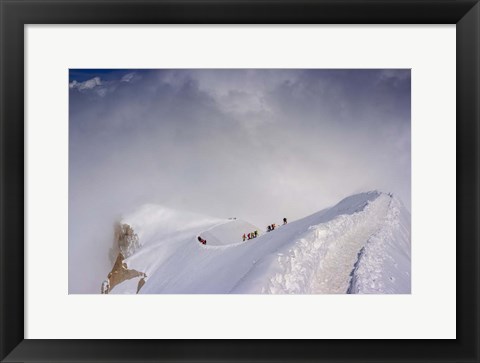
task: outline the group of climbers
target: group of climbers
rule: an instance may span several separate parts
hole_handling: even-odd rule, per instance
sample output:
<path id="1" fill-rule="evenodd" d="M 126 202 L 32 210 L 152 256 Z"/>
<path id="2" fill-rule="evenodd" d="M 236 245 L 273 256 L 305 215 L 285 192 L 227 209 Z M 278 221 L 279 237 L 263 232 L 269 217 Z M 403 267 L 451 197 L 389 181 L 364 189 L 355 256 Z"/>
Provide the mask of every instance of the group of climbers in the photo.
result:
<path id="1" fill-rule="evenodd" d="M 253 231 L 255 232 L 251 232 L 247 234 L 243 234 L 242 238 L 244 242 L 247 238 L 249 240 L 257 237 L 258 235 L 258 230 Z"/>
<path id="2" fill-rule="evenodd" d="M 267 232 L 271 232 L 271 231 L 275 230 L 276 226 L 277 227 L 275 223 L 272 224 L 267 226 Z M 287 218 L 283 218 L 283 225 L 286 225 L 287 223 Z"/>
<path id="3" fill-rule="evenodd" d="M 258 230 L 256 230 L 247 234 L 244 233 L 242 237 L 243 241 L 249 240 L 258 237 L 259 233 Z M 276 224 L 274 223 L 268 226 L 267 227 L 267 232 L 270 232 L 276 229 Z M 199 236 L 198 235 L 198 240 L 201 244 L 206 245 L 207 241 Z M 283 225 L 286 225 L 287 223 L 287 218 L 283 218 Z"/>
<path id="4" fill-rule="evenodd" d="M 276 224 L 274 223 L 272 224 L 267 226 L 267 232 L 270 232 L 274 230 L 276 226 Z"/>

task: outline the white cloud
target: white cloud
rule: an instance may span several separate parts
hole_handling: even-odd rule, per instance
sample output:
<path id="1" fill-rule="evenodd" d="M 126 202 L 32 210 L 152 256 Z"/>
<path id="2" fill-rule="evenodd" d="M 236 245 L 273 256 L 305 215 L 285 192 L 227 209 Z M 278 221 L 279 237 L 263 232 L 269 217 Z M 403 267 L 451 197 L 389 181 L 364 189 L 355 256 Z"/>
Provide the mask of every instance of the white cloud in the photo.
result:
<path id="1" fill-rule="evenodd" d="M 75 88 L 81 91 L 83 90 L 87 90 L 92 89 L 98 86 L 101 86 L 102 84 L 100 77 L 94 77 L 94 78 L 87 80 L 83 82 L 72 81 L 69 85 L 70 88 Z"/>
<path id="2" fill-rule="evenodd" d="M 132 73 L 128 73 L 123 76 L 122 77 L 120 80 L 122 82 L 133 82 L 137 81 L 141 79 L 141 76 L 139 75 L 135 72 L 130 72 Z"/>
<path id="3" fill-rule="evenodd" d="M 109 93 L 115 92 L 121 83 L 133 83 L 139 81 L 142 77 L 135 72 L 131 72 L 124 75 L 119 79 L 104 81 L 98 76 L 82 82 L 79 82 L 75 80 L 69 83 L 69 87 L 71 90 L 75 90 L 82 93 L 91 95 L 95 96 L 104 97 Z"/>

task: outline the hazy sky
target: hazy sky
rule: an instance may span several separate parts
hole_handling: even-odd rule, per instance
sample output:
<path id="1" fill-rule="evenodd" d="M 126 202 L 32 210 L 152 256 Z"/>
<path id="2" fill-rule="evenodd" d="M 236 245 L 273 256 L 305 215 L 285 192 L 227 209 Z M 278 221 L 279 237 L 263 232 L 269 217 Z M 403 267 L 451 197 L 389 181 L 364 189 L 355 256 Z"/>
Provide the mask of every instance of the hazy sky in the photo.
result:
<path id="1" fill-rule="evenodd" d="M 411 175 L 410 70 L 74 70 L 70 70 L 69 174 L 69 292 L 97 292 L 110 267 L 108 251 L 113 241 L 113 221 L 122 214 L 144 203 L 157 203 L 170 207 L 220 217 L 239 217 L 263 228 L 270 223 L 279 223 L 284 216 L 293 221 L 336 203 L 342 198 L 358 192 L 376 189 L 397 194 L 410 210 Z"/>

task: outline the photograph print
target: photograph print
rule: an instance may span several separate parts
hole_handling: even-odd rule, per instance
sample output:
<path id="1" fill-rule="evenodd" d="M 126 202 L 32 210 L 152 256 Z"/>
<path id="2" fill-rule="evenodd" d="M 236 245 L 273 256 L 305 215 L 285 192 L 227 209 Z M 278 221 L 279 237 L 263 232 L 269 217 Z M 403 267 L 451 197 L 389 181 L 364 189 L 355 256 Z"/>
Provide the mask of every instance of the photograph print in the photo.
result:
<path id="1" fill-rule="evenodd" d="M 411 73 L 410 69 L 69 69 L 69 223 L 68 242 L 69 294 L 411 294 Z"/>

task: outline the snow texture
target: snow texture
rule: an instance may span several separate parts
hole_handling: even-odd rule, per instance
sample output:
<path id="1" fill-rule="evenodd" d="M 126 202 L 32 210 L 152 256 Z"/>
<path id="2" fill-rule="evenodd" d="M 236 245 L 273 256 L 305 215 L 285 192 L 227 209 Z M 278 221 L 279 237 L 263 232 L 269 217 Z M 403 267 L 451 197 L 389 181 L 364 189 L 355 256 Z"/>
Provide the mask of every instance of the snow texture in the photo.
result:
<path id="1" fill-rule="evenodd" d="M 283 294 L 410 293 L 411 288 L 410 263 L 410 214 L 398 199 L 392 195 L 374 191 L 349 197 L 332 207 L 279 227 L 268 233 L 245 221 L 234 219 L 220 219 L 176 211 L 159 206 L 148 205 L 125 217 L 121 222 L 130 225 L 138 236 L 140 248 L 124 261 L 128 267 L 146 273 L 146 282 L 139 294 L 157 294 L 161 293 L 180 294 L 186 293 Z M 113 288 L 112 293 L 136 293 L 138 282 L 127 281 Z M 242 234 L 257 230 L 261 233 L 257 238 L 243 242 Z M 207 240 L 207 245 L 201 245 L 197 240 L 198 235 Z"/>
<path id="2" fill-rule="evenodd" d="M 134 294 L 137 292 L 138 284 L 142 277 L 138 276 L 127 280 L 115 286 L 110 292 L 110 294 Z"/>

